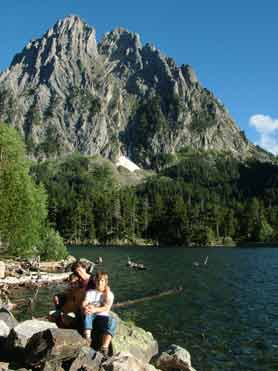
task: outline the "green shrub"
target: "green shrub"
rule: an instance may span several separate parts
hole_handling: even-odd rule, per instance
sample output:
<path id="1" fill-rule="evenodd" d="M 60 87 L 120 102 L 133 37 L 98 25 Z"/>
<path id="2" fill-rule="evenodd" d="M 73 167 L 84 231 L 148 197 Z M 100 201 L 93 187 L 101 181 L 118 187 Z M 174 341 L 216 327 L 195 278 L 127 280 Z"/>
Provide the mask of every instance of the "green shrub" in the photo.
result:
<path id="1" fill-rule="evenodd" d="M 39 247 L 39 252 L 42 260 L 57 260 L 64 259 L 68 254 L 68 253 L 64 245 L 63 240 L 59 233 L 52 229 L 48 229 L 46 232 L 45 236 L 41 243 Z"/>

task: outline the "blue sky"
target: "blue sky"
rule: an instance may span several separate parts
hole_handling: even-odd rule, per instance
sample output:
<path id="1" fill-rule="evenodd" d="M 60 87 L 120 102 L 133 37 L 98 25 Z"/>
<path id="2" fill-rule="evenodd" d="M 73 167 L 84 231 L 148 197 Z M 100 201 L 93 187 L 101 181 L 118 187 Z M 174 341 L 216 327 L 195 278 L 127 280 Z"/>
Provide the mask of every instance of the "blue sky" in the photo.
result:
<path id="1" fill-rule="evenodd" d="M 150 42 L 177 61 L 179 65 L 183 63 L 192 65 L 201 83 L 215 94 L 225 105 L 234 119 L 250 140 L 277 154 L 278 154 L 278 106 L 277 102 L 278 80 L 278 29 L 277 25 L 278 9 L 278 2 L 274 0 L 235 0 L 231 1 L 215 0 L 173 0 L 169 1 L 147 0 L 134 1 L 122 0 L 113 1 L 73 0 L 48 0 L 44 2 L 36 0 L 1 0 L 0 27 L 0 72 L 8 67 L 15 53 L 19 52 L 29 40 L 41 37 L 57 20 L 71 14 L 79 15 L 91 26 L 95 27 L 98 40 L 106 32 L 120 26 L 140 34 L 143 43 Z"/>

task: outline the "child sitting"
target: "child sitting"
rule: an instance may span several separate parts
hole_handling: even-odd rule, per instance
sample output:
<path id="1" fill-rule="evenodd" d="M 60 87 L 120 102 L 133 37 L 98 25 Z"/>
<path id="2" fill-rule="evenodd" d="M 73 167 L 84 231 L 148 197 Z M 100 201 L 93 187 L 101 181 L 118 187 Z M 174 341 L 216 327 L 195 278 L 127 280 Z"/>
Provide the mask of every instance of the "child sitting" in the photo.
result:
<path id="1" fill-rule="evenodd" d="M 111 290 L 107 291 L 108 281 L 108 274 L 105 272 L 99 272 L 96 276 L 96 289 L 88 290 L 86 293 L 85 299 L 82 304 L 83 311 L 85 316 L 84 321 L 84 334 L 89 346 L 91 343 L 91 338 L 92 330 L 98 335 L 100 335 L 100 348 L 102 353 L 106 356 L 108 355 L 108 351 L 112 336 L 114 336 L 116 324 L 115 319 L 112 317 L 109 318 L 109 312 L 114 300 L 114 295 Z"/>

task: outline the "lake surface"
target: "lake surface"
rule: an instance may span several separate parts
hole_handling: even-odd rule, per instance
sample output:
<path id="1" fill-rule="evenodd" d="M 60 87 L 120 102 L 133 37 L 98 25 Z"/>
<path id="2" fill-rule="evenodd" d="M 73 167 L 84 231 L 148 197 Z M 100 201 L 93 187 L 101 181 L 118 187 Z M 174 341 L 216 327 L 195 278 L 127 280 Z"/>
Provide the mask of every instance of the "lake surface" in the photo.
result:
<path id="1" fill-rule="evenodd" d="M 174 343 L 186 348 L 191 353 L 193 366 L 199 371 L 220 371 L 224 370 L 269 371 L 278 370 L 278 249 L 272 248 L 217 248 L 213 249 L 151 248 L 131 248 L 123 247 L 111 248 L 79 247 L 70 249 L 70 253 L 78 257 L 84 257 L 94 260 L 99 256 L 103 256 L 103 265 L 98 268 L 108 270 L 111 280 L 110 284 L 117 301 L 135 299 L 179 286 L 184 286 L 184 292 L 116 310 L 122 319 L 134 321 L 138 325 L 151 332 L 158 341 L 162 351 Z M 51 292 L 47 289 L 41 289 L 38 305 L 35 309 L 37 315 L 45 314 L 45 309 L 51 307 L 49 296 L 56 288 Z M 126 266 L 128 257 L 137 262 L 144 263 L 148 269 L 144 271 L 135 271 Z M 203 262 L 208 255 L 208 262 L 206 266 L 201 265 L 197 267 L 193 262 Z"/>

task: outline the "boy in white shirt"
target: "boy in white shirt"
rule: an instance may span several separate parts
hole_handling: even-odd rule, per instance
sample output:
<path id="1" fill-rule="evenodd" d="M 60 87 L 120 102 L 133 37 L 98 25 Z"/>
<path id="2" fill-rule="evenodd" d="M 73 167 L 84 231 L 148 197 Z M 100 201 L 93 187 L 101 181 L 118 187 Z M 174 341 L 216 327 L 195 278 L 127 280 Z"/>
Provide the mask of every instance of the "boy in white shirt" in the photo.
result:
<path id="1" fill-rule="evenodd" d="M 108 282 L 108 274 L 105 272 L 98 272 L 96 278 L 96 289 L 90 290 L 87 291 L 82 306 L 85 315 L 84 324 L 84 336 L 87 340 L 88 344 L 92 343 L 91 342 L 91 335 L 92 329 L 101 335 L 101 350 L 103 354 L 107 356 L 109 347 L 111 340 L 114 335 L 115 331 L 115 319 L 110 317 L 109 320 L 109 312 L 112 306 L 114 299 L 114 294 L 109 290 L 107 290 Z"/>

